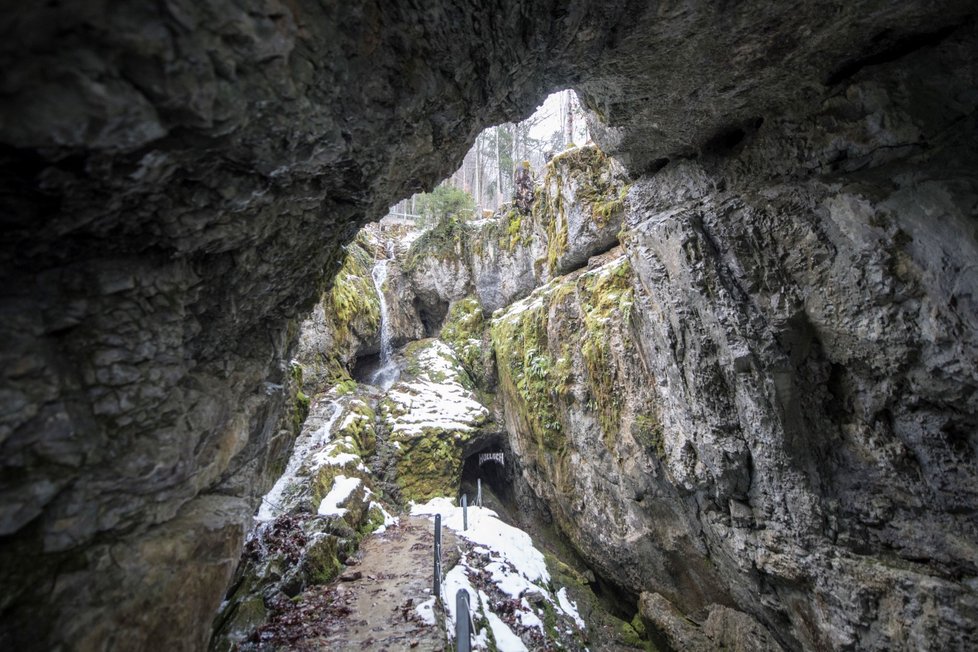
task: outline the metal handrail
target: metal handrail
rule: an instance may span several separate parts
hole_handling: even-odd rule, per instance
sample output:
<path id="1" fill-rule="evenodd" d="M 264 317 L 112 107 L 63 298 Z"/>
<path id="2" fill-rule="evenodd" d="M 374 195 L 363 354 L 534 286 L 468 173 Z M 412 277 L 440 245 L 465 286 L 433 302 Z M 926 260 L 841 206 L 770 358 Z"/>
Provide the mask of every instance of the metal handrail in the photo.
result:
<path id="1" fill-rule="evenodd" d="M 455 629 L 456 647 L 456 652 L 471 652 L 471 639 L 474 632 L 474 626 L 471 617 L 471 612 L 469 604 L 469 595 L 466 589 L 460 588 L 456 594 L 456 625 Z"/>
<path id="2" fill-rule="evenodd" d="M 442 538 L 441 515 L 436 513 L 434 528 L 434 565 L 433 594 L 437 602 L 441 601 L 442 567 Z"/>

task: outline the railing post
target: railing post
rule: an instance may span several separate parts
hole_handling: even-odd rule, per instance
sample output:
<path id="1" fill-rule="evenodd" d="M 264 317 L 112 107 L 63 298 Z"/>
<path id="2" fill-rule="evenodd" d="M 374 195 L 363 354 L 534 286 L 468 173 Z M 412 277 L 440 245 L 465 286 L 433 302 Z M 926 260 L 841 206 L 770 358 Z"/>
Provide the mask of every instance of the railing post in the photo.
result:
<path id="1" fill-rule="evenodd" d="M 456 595 L 456 622 L 455 626 L 456 642 L 456 652 L 471 652 L 471 639 L 472 631 L 469 604 L 469 597 L 468 592 L 464 589 L 459 589 Z"/>
<path id="2" fill-rule="evenodd" d="M 441 515 L 436 513 L 434 527 L 434 567 L 433 590 L 433 594 L 437 601 L 441 601 L 441 595 L 440 591 L 441 587 L 441 547 L 442 543 L 441 536 Z"/>
<path id="3" fill-rule="evenodd" d="M 463 494 L 462 498 L 463 520 L 463 531 L 467 531 L 467 494 Z"/>
<path id="4" fill-rule="evenodd" d="M 482 496 L 481 477 L 477 481 L 477 497 L 476 504 L 478 507 L 482 507 Z"/>

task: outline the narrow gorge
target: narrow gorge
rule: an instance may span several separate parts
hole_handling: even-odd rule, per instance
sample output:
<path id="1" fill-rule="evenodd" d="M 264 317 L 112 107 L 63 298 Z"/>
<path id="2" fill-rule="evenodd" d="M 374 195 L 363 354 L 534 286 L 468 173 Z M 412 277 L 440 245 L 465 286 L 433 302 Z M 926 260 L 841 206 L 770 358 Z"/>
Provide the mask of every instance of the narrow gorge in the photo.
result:
<path id="1" fill-rule="evenodd" d="M 969 650 L 978 648 L 978 37 L 973 3 L 860 0 L 848 3 L 528 2 L 331 3 L 308 0 L 48 3 L 2 9 L 0 347 L 0 649 L 18 650 L 445 649 L 458 619 L 453 594 L 465 588 L 473 601 L 476 649 L 705 650 Z M 551 93 L 571 88 L 583 106 L 591 141 L 551 149 L 539 167 L 516 160 L 518 127 L 509 130 L 509 187 L 504 187 L 500 131 L 495 131 L 495 187 L 475 173 L 476 195 L 496 195 L 491 211 L 444 184 L 497 124 L 523 125 Z M 432 518 L 445 521 L 444 603 L 431 596 Z M 424 197 L 423 220 L 385 214 L 411 196 Z M 481 489 L 485 503 L 462 516 L 459 499 Z"/>

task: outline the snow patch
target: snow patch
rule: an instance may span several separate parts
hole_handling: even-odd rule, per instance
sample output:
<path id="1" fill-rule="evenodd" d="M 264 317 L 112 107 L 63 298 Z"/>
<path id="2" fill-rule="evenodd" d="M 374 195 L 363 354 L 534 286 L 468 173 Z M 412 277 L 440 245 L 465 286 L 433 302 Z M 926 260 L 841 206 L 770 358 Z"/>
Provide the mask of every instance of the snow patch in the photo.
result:
<path id="1" fill-rule="evenodd" d="M 585 624 L 578 612 L 576 605 L 571 601 L 567 595 L 567 591 L 566 587 L 562 587 L 557 593 L 557 597 L 560 608 L 565 614 L 571 617 L 580 629 L 585 629 Z"/>
<path id="2" fill-rule="evenodd" d="M 486 609 L 485 614 L 494 638 L 498 650 L 509 652 L 528 652 L 528 649 L 522 641 L 509 627 L 501 618 L 490 610 Z M 480 600 L 483 605 L 488 605 L 490 602 L 488 596 L 480 590 L 479 594 Z"/>
<path id="3" fill-rule="evenodd" d="M 329 406 L 332 410 L 327 423 L 315 430 L 301 433 L 295 442 L 292 454 L 282 475 L 271 489 L 263 498 L 255 519 L 261 522 L 273 520 L 282 514 L 286 508 L 285 504 L 289 490 L 301 484 L 298 478 L 304 462 L 311 451 L 321 446 L 323 442 L 328 440 L 333 426 L 343 411 L 337 402 L 333 401 Z"/>
<path id="4" fill-rule="evenodd" d="M 424 370 L 413 380 L 399 384 L 386 395 L 393 405 L 384 411 L 391 424 L 391 433 L 396 437 L 411 438 L 423 435 L 426 430 L 455 431 L 470 431 L 485 421 L 489 412 L 460 381 L 460 371 L 453 353 L 446 343 L 434 341 L 417 354 L 418 367 Z"/>
<path id="5" fill-rule="evenodd" d="M 556 596 L 547 588 L 550 580 L 543 554 L 535 548 L 528 534 L 501 521 L 495 512 L 486 508 L 468 507 L 468 529 L 463 531 L 462 508 L 454 505 L 450 498 L 435 498 L 424 504 L 411 504 L 411 515 L 433 516 L 440 513 L 444 526 L 454 530 L 456 536 L 475 544 L 469 554 L 478 555 L 489 562 L 479 566 L 489 573 L 492 583 L 503 593 L 512 598 L 519 598 L 519 606 L 512 615 L 516 625 L 545 632 L 544 624 L 525 596 L 528 592 L 539 595 L 583 630 L 585 625 L 572 601 L 567 596 L 565 587 Z M 502 618 L 492 611 L 491 601 L 485 593 L 474 591 L 467 575 L 472 563 L 464 553 L 458 565 L 447 574 L 442 585 L 443 596 L 449 620 L 446 625 L 450 637 L 454 635 L 455 617 L 455 595 L 462 587 L 469 591 L 473 619 L 484 617 L 499 650 L 526 651 L 526 645 Z M 488 643 L 487 632 L 483 631 L 473 638 L 473 649 L 483 649 Z"/>
<path id="6" fill-rule="evenodd" d="M 351 493 L 360 486 L 361 482 L 360 478 L 349 478 L 340 474 L 334 478 L 333 485 L 330 491 L 323 499 L 318 508 L 318 514 L 326 516 L 341 516 L 348 512 L 346 508 L 339 507 L 339 504 L 349 499 Z"/>
<path id="7" fill-rule="evenodd" d="M 469 581 L 467 573 L 467 566 L 461 562 L 454 567 L 445 575 L 442 585 L 442 597 L 446 612 L 446 628 L 450 637 L 454 638 L 456 618 L 456 597 L 459 590 L 464 589 L 469 593 L 470 611 L 473 611 L 476 605 L 472 602 L 477 599 L 477 592 Z"/>
<path id="8" fill-rule="evenodd" d="M 517 569 L 520 575 L 532 583 L 538 582 L 547 583 L 550 579 L 543 554 L 534 547 L 532 540 L 527 533 L 500 520 L 495 511 L 482 507 L 468 507 L 468 529 L 463 532 L 463 519 L 462 508 L 453 505 L 450 499 L 441 497 L 433 499 L 424 505 L 412 504 L 411 509 L 412 515 L 428 515 L 441 514 L 444 526 L 451 528 L 460 536 L 476 544 L 487 548 Z"/>
<path id="9" fill-rule="evenodd" d="M 415 612 L 426 625 L 434 625 L 436 622 L 434 611 L 435 598 L 433 597 L 419 604 L 415 608 Z"/>
<path id="10" fill-rule="evenodd" d="M 533 610 L 529 603 L 526 599 L 521 599 L 521 606 L 522 608 L 518 615 L 521 623 L 524 627 L 537 627 L 541 632 L 545 631 L 543 622 Z"/>
<path id="11" fill-rule="evenodd" d="M 399 524 L 399 518 L 389 514 L 379 502 L 372 501 L 369 508 L 372 509 L 376 508 L 380 510 L 384 520 L 383 524 L 378 527 L 374 532 L 376 534 L 381 534 L 385 532 L 387 528 Z M 367 488 L 368 496 L 373 493 Z"/>

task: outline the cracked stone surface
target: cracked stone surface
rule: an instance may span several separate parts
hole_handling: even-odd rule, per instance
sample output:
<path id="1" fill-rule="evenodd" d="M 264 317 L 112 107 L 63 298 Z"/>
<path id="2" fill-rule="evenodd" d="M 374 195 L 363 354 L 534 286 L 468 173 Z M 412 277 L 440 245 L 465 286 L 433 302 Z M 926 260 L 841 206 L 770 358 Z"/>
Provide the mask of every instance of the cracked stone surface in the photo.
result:
<path id="1" fill-rule="evenodd" d="M 772 7 L 769 3 L 483 2 L 324 4 L 307 0 L 36 3 L 0 9 L 0 189 L 4 204 L 0 253 L 0 562 L 0 645 L 12 649 L 199 649 L 206 638 L 249 517 L 291 444 L 292 386 L 288 367 L 300 322 L 337 268 L 339 247 L 390 203 L 449 174 L 482 127 L 526 115 L 551 90 L 576 87 L 594 113 L 596 140 L 634 175 L 631 261 L 646 297 L 636 309 L 643 358 L 660 384 L 670 490 L 683 494 L 721 588 L 790 646 L 848 648 L 975 646 L 975 588 L 975 102 L 973 3 L 863 1 Z"/>

